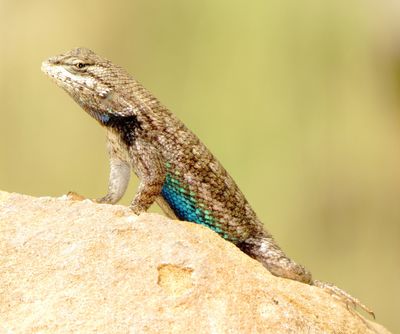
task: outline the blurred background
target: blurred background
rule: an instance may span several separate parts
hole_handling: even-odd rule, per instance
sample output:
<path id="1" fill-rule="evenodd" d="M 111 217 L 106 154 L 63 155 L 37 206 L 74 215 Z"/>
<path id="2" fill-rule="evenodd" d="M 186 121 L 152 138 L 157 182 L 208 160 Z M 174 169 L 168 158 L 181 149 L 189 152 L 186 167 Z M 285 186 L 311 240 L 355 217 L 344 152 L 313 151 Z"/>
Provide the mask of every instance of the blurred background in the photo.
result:
<path id="1" fill-rule="evenodd" d="M 318 279 L 333 282 L 361 300 L 375 311 L 378 321 L 394 332 L 400 332 L 400 137 L 400 2 L 392 1 L 319 0 L 293 1 L 176 0 L 166 1 L 133 0 L 129 1 L 22 1 L 0 0 L 0 189 L 38 196 L 60 196 L 71 189 L 94 199 L 107 193 L 108 161 L 105 148 L 104 130 L 40 71 L 41 60 L 76 46 L 88 47 L 127 69 L 185 122 L 206 144 L 233 176 L 262 220 L 288 254 L 309 268 Z M 128 204 L 134 195 L 138 181 L 134 177 L 122 204 Z"/>

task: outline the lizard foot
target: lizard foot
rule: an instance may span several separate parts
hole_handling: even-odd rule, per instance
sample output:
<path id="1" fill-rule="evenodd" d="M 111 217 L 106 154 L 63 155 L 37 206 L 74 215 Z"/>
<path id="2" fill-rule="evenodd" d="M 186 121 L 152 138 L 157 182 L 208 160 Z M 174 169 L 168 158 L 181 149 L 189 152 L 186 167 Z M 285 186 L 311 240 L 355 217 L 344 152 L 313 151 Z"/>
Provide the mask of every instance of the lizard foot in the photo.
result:
<path id="1" fill-rule="evenodd" d="M 369 314 L 375 319 L 375 315 L 374 312 L 356 298 L 352 296 L 348 293 L 334 285 L 329 283 L 323 282 L 317 280 L 313 280 L 311 284 L 311 285 L 316 286 L 323 289 L 328 292 L 332 296 L 337 298 L 344 302 L 347 306 L 351 305 L 355 310 L 357 306 L 358 306 Z"/>

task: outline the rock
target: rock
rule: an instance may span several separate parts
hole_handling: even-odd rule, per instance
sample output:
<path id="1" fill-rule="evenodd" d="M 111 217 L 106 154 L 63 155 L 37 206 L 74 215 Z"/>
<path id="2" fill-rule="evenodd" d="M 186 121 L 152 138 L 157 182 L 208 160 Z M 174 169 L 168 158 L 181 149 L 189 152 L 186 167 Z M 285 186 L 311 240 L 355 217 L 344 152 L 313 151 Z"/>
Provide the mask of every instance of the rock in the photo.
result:
<path id="1" fill-rule="evenodd" d="M 196 224 L 170 220 L 157 214 L 144 214 L 136 218 L 126 206 L 94 204 L 88 200 L 73 202 L 64 198 L 40 198 L 0 192 L 0 333 L 235 333 L 389 333 L 383 327 L 367 320 L 322 290 L 311 286 L 273 276 L 260 264 L 210 230 Z"/>

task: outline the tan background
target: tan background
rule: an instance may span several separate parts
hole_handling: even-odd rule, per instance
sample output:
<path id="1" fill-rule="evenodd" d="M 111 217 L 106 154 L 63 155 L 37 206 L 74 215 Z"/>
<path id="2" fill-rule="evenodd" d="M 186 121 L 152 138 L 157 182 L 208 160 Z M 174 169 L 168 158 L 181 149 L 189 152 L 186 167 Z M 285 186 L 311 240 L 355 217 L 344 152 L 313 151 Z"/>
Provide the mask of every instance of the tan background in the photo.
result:
<path id="1" fill-rule="evenodd" d="M 40 72 L 40 63 L 45 58 L 77 46 L 89 47 L 126 68 L 178 115 L 213 151 L 234 177 L 263 221 L 289 255 L 307 266 L 319 279 L 334 282 L 359 298 L 376 311 L 378 321 L 394 332 L 399 332 L 400 261 L 400 6 L 394 1 L 276 1 L 188 0 L 156 1 L 24 1 L 0 0 L 0 162 L 0 189 L 28 194 L 58 196 L 71 189 L 94 198 L 105 194 L 108 175 L 108 164 L 105 152 L 103 130 L 64 93 Z M 137 183 L 135 178 L 123 202 L 127 204 L 134 194 Z"/>

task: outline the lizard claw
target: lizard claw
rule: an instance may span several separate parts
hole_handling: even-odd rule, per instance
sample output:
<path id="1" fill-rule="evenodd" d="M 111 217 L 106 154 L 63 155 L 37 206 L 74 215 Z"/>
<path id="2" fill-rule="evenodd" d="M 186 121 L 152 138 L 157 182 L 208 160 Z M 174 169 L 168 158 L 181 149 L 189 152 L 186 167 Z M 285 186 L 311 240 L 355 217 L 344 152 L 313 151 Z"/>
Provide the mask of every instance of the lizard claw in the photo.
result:
<path id="1" fill-rule="evenodd" d="M 112 195 L 108 194 L 103 197 L 98 199 L 96 199 L 92 200 L 96 203 L 110 204 L 114 204 L 116 201 L 114 200 Z"/>

